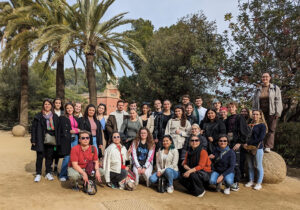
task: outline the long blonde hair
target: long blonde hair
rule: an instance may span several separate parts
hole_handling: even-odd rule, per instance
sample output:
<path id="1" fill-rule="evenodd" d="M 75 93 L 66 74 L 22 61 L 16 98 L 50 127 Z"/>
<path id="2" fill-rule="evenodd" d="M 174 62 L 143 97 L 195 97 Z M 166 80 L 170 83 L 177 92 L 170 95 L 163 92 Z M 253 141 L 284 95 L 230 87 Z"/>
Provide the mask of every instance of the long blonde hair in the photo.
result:
<path id="1" fill-rule="evenodd" d="M 263 114 L 262 110 L 252 110 L 252 113 L 255 111 L 259 112 L 261 117 L 260 118 L 258 123 L 263 123 L 266 127 L 266 133 L 268 133 L 268 126 L 265 120 L 264 114 Z M 252 123 L 253 125 L 254 121 L 252 118 Z"/>

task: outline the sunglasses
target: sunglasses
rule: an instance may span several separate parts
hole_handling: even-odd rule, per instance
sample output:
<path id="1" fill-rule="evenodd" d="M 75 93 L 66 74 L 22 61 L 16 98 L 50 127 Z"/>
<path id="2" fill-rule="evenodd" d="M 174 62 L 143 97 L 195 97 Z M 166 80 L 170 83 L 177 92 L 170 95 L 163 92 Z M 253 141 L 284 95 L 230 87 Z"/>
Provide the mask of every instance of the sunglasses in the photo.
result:
<path id="1" fill-rule="evenodd" d="M 190 142 L 199 142 L 198 138 L 197 140 L 190 140 Z"/>
<path id="2" fill-rule="evenodd" d="M 218 142 L 222 143 L 226 143 L 228 141 L 226 140 L 221 140 Z"/>
<path id="3" fill-rule="evenodd" d="M 89 140 L 91 138 L 89 137 L 82 137 L 79 139 L 84 140 Z"/>
<path id="4" fill-rule="evenodd" d="M 113 136 L 114 139 L 116 139 L 120 138 L 120 136 Z"/>

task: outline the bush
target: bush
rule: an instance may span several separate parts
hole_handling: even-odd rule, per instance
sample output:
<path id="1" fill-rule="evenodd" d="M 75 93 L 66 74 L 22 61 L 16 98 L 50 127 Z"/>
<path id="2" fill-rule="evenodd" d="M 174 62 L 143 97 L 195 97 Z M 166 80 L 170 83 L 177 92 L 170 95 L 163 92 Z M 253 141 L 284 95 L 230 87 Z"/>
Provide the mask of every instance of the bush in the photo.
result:
<path id="1" fill-rule="evenodd" d="M 287 165 L 294 166 L 300 166 L 300 123 L 290 122 L 288 123 L 279 123 L 276 131 L 275 146 L 275 151 L 282 155 L 282 156 L 285 160 L 287 164 Z"/>

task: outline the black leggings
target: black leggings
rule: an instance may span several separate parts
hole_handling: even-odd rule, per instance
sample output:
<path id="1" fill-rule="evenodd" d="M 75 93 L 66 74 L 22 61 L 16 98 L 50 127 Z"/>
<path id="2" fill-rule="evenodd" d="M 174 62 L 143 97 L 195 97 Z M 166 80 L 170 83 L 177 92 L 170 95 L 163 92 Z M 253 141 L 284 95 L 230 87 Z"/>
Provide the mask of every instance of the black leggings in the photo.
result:
<path id="1" fill-rule="evenodd" d="M 51 173 L 52 171 L 51 164 L 52 166 L 53 158 L 54 146 L 50 145 L 48 145 L 44 144 L 44 151 L 42 152 L 37 152 L 36 167 L 36 174 L 37 174 L 41 175 L 42 171 L 43 158 L 45 157 L 46 174 L 47 173 Z"/>
<path id="2" fill-rule="evenodd" d="M 128 174 L 128 171 L 124 170 L 126 169 L 121 169 L 121 173 L 119 174 L 114 172 L 110 172 L 110 180 L 112 184 L 117 185 L 118 185 L 118 181 L 119 182 L 126 178 Z"/>

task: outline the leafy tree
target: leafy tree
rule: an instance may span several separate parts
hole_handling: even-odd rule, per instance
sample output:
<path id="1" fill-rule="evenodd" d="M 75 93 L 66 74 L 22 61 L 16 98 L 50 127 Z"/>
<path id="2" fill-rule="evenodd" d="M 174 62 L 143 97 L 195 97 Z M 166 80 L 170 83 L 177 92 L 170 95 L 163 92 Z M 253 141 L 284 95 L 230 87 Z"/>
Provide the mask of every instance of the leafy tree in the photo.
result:
<path id="1" fill-rule="evenodd" d="M 299 119 L 300 113 L 300 105 L 299 101 L 300 97 L 300 66 L 299 45 L 300 41 L 299 36 L 300 32 L 299 15 L 299 1 L 285 0 L 253 0 L 249 1 L 239 1 L 239 14 L 236 21 L 233 21 L 230 13 L 225 15 L 225 19 L 230 22 L 229 27 L 234 44 L 230 44 L 230 40 L 228 36 L 229 31 L 225 31 L 231 56 L 224 71 L 224 75 L 230 77 L 228 83 L 232 85 L 232 89 L 231 96 L 247 101 L 251 98 L 254 88 L 260 83 L 260 79 L 263 72 L 269 72 L 272 76 L 272 82 L 281 87 L 283 96 L 284 108 L 282 119 L 286 121 Z"/>
<path id="2" fill-rule="evenodd" d="M 91 103 L 96 104 L 96 84 L 95 67 L 114 78 L 113 70 L 116 68 L 115 63 L 118 62 L 124 71 L 125 67 L 132 69 L 124 59 L 120 51 L 122 49 L 133 52 L 143 58 L 143 55 L 138 44 L 133 40 L 127 37 L 125 33 L 121 33 L 115 32 L 115 29 L 120 26 L 130 23 L 132 21 L 124 19 L 125 12 L 115 16 L 108 20 L 104 21 L 103 17 L 108 9 L 115 0 L 104 0 L 100 2 L 99 0 L 77 0 L 77 4 L 76 7 L 72 7 L 66 4 L 64 16 L 68 24 L 66 25 L 59 25 L 48 30 L 48 34 L 56 34 L 56 36 L 52 37 L 53 41 L 61 40 L 64 37 L 63 43 L 59 51 L 63 54 L 72 46 L 85 65 L 90 99 Z M 70 40 L 73 40 L 71 44 Z"/>
<path id="3" fill-rule="evenodd" d="M 222 39 L 220 35 L 216 33 L 216 27 L 214 22 L 209 22 L 204 15 L 201 13 L 187 16 L 179 20 L 176 24 L 169 27 L 160 28 L 158 31 L 154 32 L 152 39 L 147 42 L 145 52 L 148 63 L 143 63 L 140 71 L 138 69 L 136 74 L 127 79 L 123 77 L 120 81 L 119 88 L 123 98 L 131 98 L 138 95 L 140 101 L 147 100 L 153 100 L 154 98 L 169 99 L 174 102 L 178 102 L 179 98 L 184 94 L 190 94 L 192 97 L 196 95 L 204 94 L 205 90 L 216 84 L 219 68 L 223 66 L 226 59 L 225 52 L 222 43 Z M 137 27 L 137 30 L 142 29 L 144 27 Z"/>

